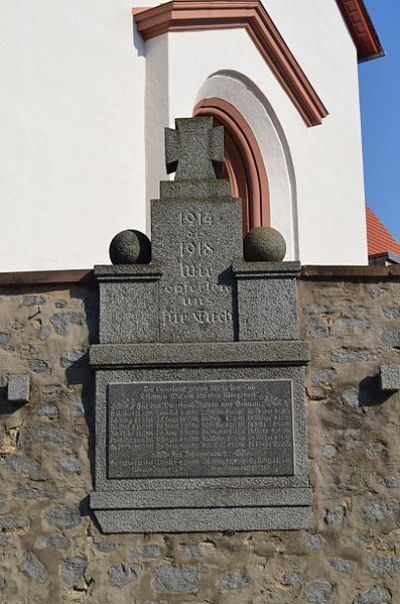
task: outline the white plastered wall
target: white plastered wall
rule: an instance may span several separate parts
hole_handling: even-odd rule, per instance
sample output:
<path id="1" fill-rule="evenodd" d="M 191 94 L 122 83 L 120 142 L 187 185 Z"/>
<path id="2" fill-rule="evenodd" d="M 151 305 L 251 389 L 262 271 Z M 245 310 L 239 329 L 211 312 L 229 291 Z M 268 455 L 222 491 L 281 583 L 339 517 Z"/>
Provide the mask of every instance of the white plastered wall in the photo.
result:
<path id="1" fill-rule="evenodd" d="M 274 164 L 274 153 L 265 141 L 271 123 L 282 147 L 279 157 L 285 152 L 288 163 L 285 178 L 289 183 L 282 181 L 280 198 L 276 189 L 271 191 L 271 210 L 272 226 L 281 229 L 288 241 L 288 258 L 299 258 L 303 264 L 367 264 L 367 252 L 356 50 L 335 2 L 306 0 L 290 1 L 290 11 L 285 0 L 269 0 L 264 2 L 274 21 L 329 112 L 321 126 L 307 127 L 296 109 L 243 29 L 169 33 L 164 35 L 163 52 L 168 55 L 168 81 L 157 97 L 169 99 L 169 126 L 173 127 L 174 117 L 190 116 L 197 100 L 204 96 L 216 96 L 216 74 L 235 72 L 239 75 L 230 87 L 227 76 L 218 88 L 221 98 L 227 100 L 235 98 L 237 107 L 252 128 L 262 150 L 270 180 L 275 180 L 269 171 Z M 264 124 L 258 120 L 245 93 L 239 98 L 237 84 L 244 76 L 266 101 L 263 106 L 267 113 Z M 155 164 L 148 172 L 162 177 L 163 167 Z M 147 47 L 161 46 L 160 41 L 148 40 Z M 154 101 L 149 97 L 146 102 L 150 104 Z M 150 193 L 154 197 L 154 185 Z"/>
<path id="2" fill-rule="evenodd" d="M 284 236 L 287 246 L 286 260 L 292 260 L 298 258 L 297 217 L 296 190 L 293 168 L 287 143 L 273 112 L 267 101 L 253 83 L 241 74 L 229 71 L 217 73 L 206 80 L 198 93 L 196 102 L 204 98 L 217 97 L 225 100 L 237 108 L 246 120 L 252 131 L 257 133 L 257 140 L 264 162 L 268 176 L 270 197 L 270 210 L 271 224 Z"/>
<path id="3" fill-rule="evenodd" d="M 127 227 L 145 228 L 144 98 L 145 74 L 145 46 L 141 36 L 134 31 L 131 0 L 0 0 L 0 79 L 1 83 L 0 116 L 1 143 L 0 148 L 0 222 L 2 229 L 0 245 L 0 271 L 89 268 L 95 263 L 109 262 L 108 246 L 113 235 Z M 158 3 L 146 0 L 140 5 L 152 5 Z"/>
<path id="4" fill-rule="evenodd" d="M 244 75 L 261 94 L 263 108 L 273 108 L 268 115 L 287 157 L 293 159 L 292 181 L 285 185 L 292 198 L 292 209 L 288 200 L 284 210 L 275 194 L 272 200 L 272 222 L 287 235 L 293 258 L 298 254 L 303 263 L 356 264 L 366 263 L 366 247 L 356 52 L 334 0 L 264 0 L 267 10 L 331 114 L 320 126 L 308 129 L 244 30 L 173 33 L 144 42 L 135 30 L 131 15 L 132 0 L 71 0 L 67 2 L 19 0 L 3 0 L 0 10 L 2 36 L 0 40 L 2 96 L 0 103 L 0 127 L 2 134 L 0 157 L 2 175 L 0 182 L 2 239 L 0 243 L 0 271 L 81 268 L 108 261 L 108 245 L 113 235 L 124 228 L 149 229 L 146 201 L 158 194 L 158 181 L 166 177 L 163 162 L 163 126 L 173 126 L 173 118 L 190 115 L 202 88 L 217 85 L 216 75 L 230 71 Z M 228 92 L 236 95 L 244 80 L 232 77 L 236 87 Z M 266 129 L 255 133 L 261 145 Z M 143 0 L 141 6 L 157 5 L 157 1 Z M 271 172 L 271 157 L 265 163 Z"/>

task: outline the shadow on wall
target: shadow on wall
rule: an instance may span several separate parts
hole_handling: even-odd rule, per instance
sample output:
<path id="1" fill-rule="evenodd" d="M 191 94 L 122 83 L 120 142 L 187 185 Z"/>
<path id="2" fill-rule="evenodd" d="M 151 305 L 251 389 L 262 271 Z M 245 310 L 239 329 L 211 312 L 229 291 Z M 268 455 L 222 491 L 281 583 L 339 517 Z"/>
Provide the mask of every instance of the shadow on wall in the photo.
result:
<path id="1" fill-rule="evenodd" d="M 268 177 L 270 190 L 271 224 L 283 234 L 288 244 L 288 259 L 298 260 L 299 256 L 298 233 L 297 194 L 295 172 L 288 141 L 275 111 L 266 97 L 253 81 L 241 73 L 231 70 L 220 70 L 210 75 L 200 88 L 195 101 L 195 105 L 202 100 L 211 97 L 219 98 L 233 105 L 241 114 L 248 124 L 256 139 L 262 155 Z"/>
<path id="2" fill-rule="evenodd" d="M 95 471 L 94 412 L 95 390 L 94 377 L 89 365 L 89 355 L 88 351 L 83 351 L 78 355 L 79 350 L 75 356 L 71 353 L 70 358 L 66 359 L 66 377 L 68 385 L 78 384 L 82 384 L 82 402 L 86 423 L 87 421 L 89 439 L 88 442 L 88 456 L 91 469 L 92 479 L 95 475 Z M 98 327 L 99 323 L 98 312 L 98 292 L 97 287 L 83 293 L 81 286 L 73 286 L 69 289 L 71 298 L 82 298 L 87 325 L 89 333 L 89 346 L 98 342 Z M 80 503 L 80 508 L 81 516 L 89 515 L 89 497 L 85 497 Z"/>
<path id="3" fill-rule="evenodd" d="M 365 378 L 359 383 L 358 396 L 358 402 L 360 408 L 379 406 L 386 402 L 393 394 L 393 392 L 382 391 L 381 387 L 380 376 L 376 375 L 377 376 L 369 376 Z"/>

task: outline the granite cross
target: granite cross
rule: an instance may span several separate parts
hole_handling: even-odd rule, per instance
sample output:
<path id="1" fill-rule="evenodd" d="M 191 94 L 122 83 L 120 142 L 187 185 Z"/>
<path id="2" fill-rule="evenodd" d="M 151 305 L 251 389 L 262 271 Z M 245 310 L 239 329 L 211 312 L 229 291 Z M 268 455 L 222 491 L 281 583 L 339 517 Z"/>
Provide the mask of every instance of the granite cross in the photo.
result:
<path id="1" fill-rule="evenodd" d="M 223 166 L 224 156 L 224 131 L 222 125 L 214 128 L 212 117 L 199 117 L 197 118 L 183 118 L 175 120 L 176 130 L 168 128 L 165 131 L 165 150 L 167 173 L 176 172 L 175 180 L 214 180 Z"/>

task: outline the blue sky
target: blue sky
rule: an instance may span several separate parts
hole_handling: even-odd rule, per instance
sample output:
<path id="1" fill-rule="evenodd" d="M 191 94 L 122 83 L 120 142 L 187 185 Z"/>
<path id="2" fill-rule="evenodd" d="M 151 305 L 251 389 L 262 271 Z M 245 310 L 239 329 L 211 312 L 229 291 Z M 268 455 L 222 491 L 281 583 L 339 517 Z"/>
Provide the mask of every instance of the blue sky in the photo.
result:
<path id="1" fill-rule="evenodd" d="M 363 63 L 359 66 L 361 104 L 366 201 L 400 243 L 400 62 L 400 0 L 364 0 L 386 53 L 386 57 Z"/>

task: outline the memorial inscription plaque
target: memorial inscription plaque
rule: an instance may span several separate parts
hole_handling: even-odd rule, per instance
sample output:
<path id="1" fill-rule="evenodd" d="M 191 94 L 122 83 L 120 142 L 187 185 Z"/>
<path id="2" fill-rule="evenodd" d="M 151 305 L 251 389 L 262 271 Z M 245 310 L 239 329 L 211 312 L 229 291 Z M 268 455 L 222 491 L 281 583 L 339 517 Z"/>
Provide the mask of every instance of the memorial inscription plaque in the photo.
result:
<path id="1" fill-rule="evenodd" d="M 228 341 L 234 339 L 236 326 L 234 320 L 234 277 L 231 267 L 231 258 L 237 248 L 237 242 L 226 228 L 226 224 L 236 215 L 238 220 L 239 212 L 238 203 L 204 202 L 198 211 L 190 211 L 184 202 L 168 208 L 168 223 L 162 224 L 160 244 L 163 250 L 162 254 L 170 259 L 160 282 L 160 337 L 162 341 L 172 342 L 183 341 Z M 152 209 L 152 219 L 155 225 L 161 224 L 165 217 L 165 204 L 154 202 Z M 154 242 L 157 246 L 159 228 L 155 227 Z"/>
<path id="2" fill-rule="evenodd" d="M 300 267 L 298 262 L 244 262 L 242 244 L 241 201 L 231 198 L 229 183 L 216 177 L 224 155 L 222 128 L 213 128 L 212 118 L 176 119 L 176 130 L 166 129 L 167 171 L 176 171 L 174 180 L 161 182 L 160 199 L 152 201 L 151 228 L 152 262 L 147 265 L 102 266 L 94 268 L 100 287 L 100 343 L 91 347 L 90 356 L 96 379 L 95 489 L 89 501 L 104 532 L 162 532 L 284 529 L 308 528 L 311 522 L 311 495 L 307 475 L 307 446 L 304 401 L 304 367 L 308 359 L 307 347 L 298 337 L 296 306 L 296 280 Z"/>
<path id="3" fill-rule="evenodd" d="M 164 382 L 125 384 L 110 384 L 109 389 L 108 428 L 108 478 L 158 478 L 187 477 L 293 475 L 293 457 L 292 406 L 291 382 L 287 380 L 233 380 L 231 381 Z"/>

